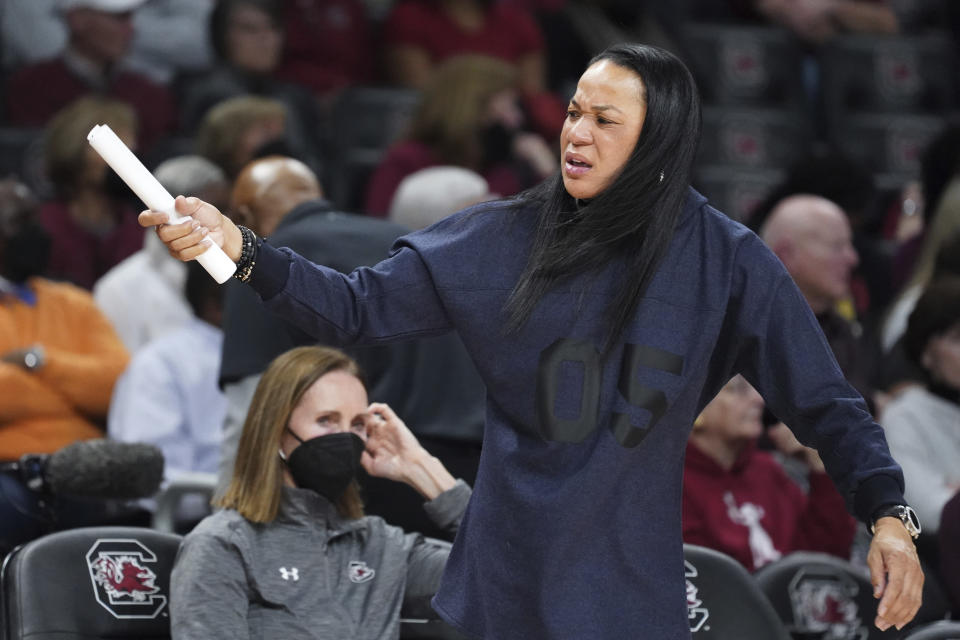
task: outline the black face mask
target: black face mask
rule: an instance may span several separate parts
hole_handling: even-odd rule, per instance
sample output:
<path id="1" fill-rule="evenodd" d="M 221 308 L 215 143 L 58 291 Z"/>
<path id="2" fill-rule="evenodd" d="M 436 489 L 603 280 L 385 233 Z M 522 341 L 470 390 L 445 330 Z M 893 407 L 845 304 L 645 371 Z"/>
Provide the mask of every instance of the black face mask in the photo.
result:
<path id="1" fill-rule="evenodd" d="M 350 432 L 339 432 L 303 440 L 291 431 L 290 433 L 301 443 L 289 456 L 285 461 L 294 481 L 298 487 L 314 490 L 332 502 L 337 502 L 356 475 L 360 467 L 361 455 L 365 448 L 365 443 L 359 436 Z"/>
<path id="2" fill-rule="evenodd" d="M 31 277 L 43 274 L 46 270 L 49 258 L 51 242 L 49 235 L 39 222 L 27 222 L 12 235 L 5 240 L 0 248 L 0 272 L 11 281 L 19 284 Z"/>

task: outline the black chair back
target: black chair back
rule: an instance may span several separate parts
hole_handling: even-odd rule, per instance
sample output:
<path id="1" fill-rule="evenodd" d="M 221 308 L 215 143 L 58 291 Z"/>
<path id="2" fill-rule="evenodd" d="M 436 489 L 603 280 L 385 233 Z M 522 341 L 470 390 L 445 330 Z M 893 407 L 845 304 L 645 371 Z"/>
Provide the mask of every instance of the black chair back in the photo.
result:
<path id="1" fill-rule="evenodd" d="M 62 531 L 39 538 L 17 548 L 6 557 L 0 570 L 0 598 L 3 614 L 3 640 L 87 640 L 105 638 L 132 638 L 165 639 L 170 637 L 169 603 L 170 574 L 181 540 L 180 536 L 137 527 L 90 527 Z"/>
<path id="2" fill-rule="evenodd" d="M 734 637 L 740 640 L 789 640 L 789 636 L 772 607 L 757 586 L 751 575 L 734 559 L 720 552 L 691 544 L 684 544 L 684 550 L 688 613 L 691 632 L 695 640 L 727 640 Z"/>
<path id="3" fill-rule="evenodd" d="M 915 628 L 910 634 L 904 637 L 904 640 L 960 640 L 960 621 L 941 621 Z"/>

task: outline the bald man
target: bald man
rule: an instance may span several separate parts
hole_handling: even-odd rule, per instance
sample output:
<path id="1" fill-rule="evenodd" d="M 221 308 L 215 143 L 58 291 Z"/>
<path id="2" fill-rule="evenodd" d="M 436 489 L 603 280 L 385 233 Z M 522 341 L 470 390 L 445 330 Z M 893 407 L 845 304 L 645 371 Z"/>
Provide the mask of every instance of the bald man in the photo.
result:
<path id="1" fill-rule="evenodd" d="M 295 159 L 283 156 L 270 156 L 250 163 L 242 169 L 235 182 L 231 197 L 231 206 L 237 220 L 252 229 L 259 237 L 270 237 L 283 217 L 299 204 L 324 197 L 322 189 L 314 173 L 303 163 Z"/>
<path id="2" fill-rule="evenodd" d="M 422 443 L 455 474 L 472 483 L 475 477 L 485 410 L 484 385 L 456 333 L 437 337 L 351 351 L 365 373 L 371 400 L 387 402 L 416 434 Z M 268 236 L 273 246 L 290 248 L 309 259 L 347 273 L 359 266 L 373 265 L 386 258 L 395 240 L 410 230 L 385 220 L 335 211 L 323 197 L 320 182 L 306 165 L 289 157 L 271 156 L 251 162 L 239 172 L 231 197 L 232 213 L 262 236 Z M 232 471 L 236 448 L 250 399 L 262 372 L 276 356 L 294 347 L 316 342 L 266 309 L 252 289 L 232 280 L 227 291 L 223 323 L 224 337 L 220 382 L 228 399 L 228 413 L 224 428 L 224 445 L 218 481 L 219 489 L 225 489 Z M 425 516 L 419 494 L 391 481 L 363 479 L 367 511 L 405 528 L 437 537 L 445 535 Z"/>
<path id="3" fill-rule="evenodd" d="M 836 311 L 837 304 L 850 296 L 851 275 L 859 260 L 858 255 L 852 244 L 852 231 L 847 215 L 838 205 L 820 196 L 801 194 L 787 197 L 775 205 L 760 230 L 760 236 L 786 267 L 818 320 L 846 377 L 873 407 L 875 393 L 867 375 L 877 357 L 862 343 L 859 326 L 840 316 Z"/>

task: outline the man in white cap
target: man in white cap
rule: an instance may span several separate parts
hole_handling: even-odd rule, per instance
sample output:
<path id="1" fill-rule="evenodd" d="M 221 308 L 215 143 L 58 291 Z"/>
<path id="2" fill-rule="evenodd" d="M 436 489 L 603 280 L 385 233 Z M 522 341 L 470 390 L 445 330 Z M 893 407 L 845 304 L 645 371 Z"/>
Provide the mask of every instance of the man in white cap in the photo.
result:
<path id="1" fill-rule="evenodd" d="M 121 69 L 119 63 L 129 50 L 133 35 L 132 13 L 146 0 L 57 0 L 67 30 L 67 44 L 65 50 L 56 57 L 25 66 L 11 76 L 6 87 L 7 117 L 12 124 L 29 127 L 42 127 L 50 117 L 73 100 L 92 91 L 129 103 L 136 110 L 140 123 L 141 139 L 145 148 L 173 129 L 175 112 L 173 102 L 166 90 L 140 74 Z"/>

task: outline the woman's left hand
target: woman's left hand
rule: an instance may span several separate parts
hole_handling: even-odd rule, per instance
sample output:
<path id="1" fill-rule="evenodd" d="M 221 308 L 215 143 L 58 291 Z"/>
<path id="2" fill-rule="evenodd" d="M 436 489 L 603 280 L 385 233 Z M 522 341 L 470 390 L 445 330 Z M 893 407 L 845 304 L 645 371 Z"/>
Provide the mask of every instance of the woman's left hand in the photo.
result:
<path id="1" fill-rule="evenodd" d="M 402 482 L 408 482 L 409 468 L 418 458 L 426 453 L 416 438 L 388 405 L 381 403 L 374 403 L 369 406 L 370 418 L 367 435 L 366 449 L 361 458 L 362 465 L 371 475 Z"/>

